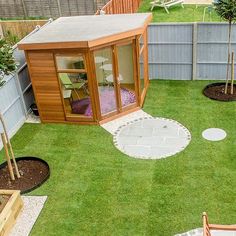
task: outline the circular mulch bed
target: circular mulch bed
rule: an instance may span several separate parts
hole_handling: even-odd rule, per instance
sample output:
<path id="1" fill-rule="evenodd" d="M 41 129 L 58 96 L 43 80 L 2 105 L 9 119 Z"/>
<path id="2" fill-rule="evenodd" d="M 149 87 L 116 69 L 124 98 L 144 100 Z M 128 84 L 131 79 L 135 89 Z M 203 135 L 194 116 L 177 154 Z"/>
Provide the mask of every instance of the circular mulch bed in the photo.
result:
<path id="1" fill-rule="evenodd" d="M 31 191 L 39 187 L 40 186 L 49 178 L 50 174 L 50 170 L 49 166 L 44 160 L 34 157 L 18 157 L 20 158 L 16 158 L 17 165 L 21 176 L 18 180 L 17 176 L 14 181 L 11 180 L 7 164 L 6 162 L 0 165 L 0 189 L 13 189 L 20 190 L 22 194 L 23 193 L 26 193 Z M 12 165 L 14 169 L 14 165 L 12 164 Z"/>
<path id="2" fill-rule="evenodd" d="M 229 82 L 228 88 L 228 92 L 229 93 L 225 94 L 225 83 L 214 83 L 206 86 L 203 91 L 203 94 L 209 98 L 220 101 L 236 101 L 236 86 L 234 83 L 234 93 L 232 94 L 230 94 L 231 85 Z"/>

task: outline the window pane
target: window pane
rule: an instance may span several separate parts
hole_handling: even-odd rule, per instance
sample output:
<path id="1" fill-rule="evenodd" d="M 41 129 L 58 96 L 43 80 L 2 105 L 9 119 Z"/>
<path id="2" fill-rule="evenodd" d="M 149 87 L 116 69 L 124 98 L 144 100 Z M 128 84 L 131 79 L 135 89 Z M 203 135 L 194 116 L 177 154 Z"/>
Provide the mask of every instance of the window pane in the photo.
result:
<path id="1" fill-rule="evenodd" d="M 139 43 L 140 51 L 141 49 L 144 44 L 143 35 L 141 35 L 139 39 Z"/>
<path id="2" fill-rule="evenodd" d="M 119 78 L 118 78 L 120 85 L 120 90 L 122 107 L 124 107 L 134 103 L 136 103 L 135 88 L 134 75 L 133 70 L 134 72 L 133 57 L 133 49 L 132 44 L 127 44 L 129 45 L 125 45 L 119 46 L 117 48 L 118 56 L 118 60 Z"/>
<path id="3" fill-rule="evenodd" d="M 59 73 L 59 77 L 60 79 L 63 96 L 67 114 L 76 114 L 79 116 L 83 116 L 92 117 L 92 110 L 91 101 L 89 93 L 87 78 L 87 74 L 85 73 Z"/>
<path id="4" fill-rule="evenodd" d="M 116 95 L 114 85 L 113 68 L 112 63 L 113 65 L 112 56 L 112 52 L 111 48 L 107 48 L 96 51 L 94 54 L 95 59 L 96 75 L 98 86 L 99 97 L 101 112 L 102 115 L 104 115 L 117 110 Z"/>
<path id="5" fill-rule="evenodd" d="M 83 57 L 81 56 L 57 56 L 56 59 L 57 61 L 57 65 L 58 69 L 83 69 L 85 68 L 84 65 Z"/>
<path id="6" fill-rule="evenodd" d="M 141 94 L 144 89 L 145 84 L 144 83 L 144 63 L 143 52 L 140 56 L 140 63 L 139 61 L 140 65 L 140 80 L 141 92 Z"/>

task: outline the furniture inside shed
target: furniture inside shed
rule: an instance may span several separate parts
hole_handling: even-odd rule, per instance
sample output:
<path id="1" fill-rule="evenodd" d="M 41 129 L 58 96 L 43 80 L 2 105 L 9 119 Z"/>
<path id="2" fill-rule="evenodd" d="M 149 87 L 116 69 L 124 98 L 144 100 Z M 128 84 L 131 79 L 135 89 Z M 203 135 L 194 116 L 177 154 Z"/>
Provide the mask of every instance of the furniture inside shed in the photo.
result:
<path id="1" fill-rule="evenodd" d="M 141 108 L 144 102 L 149 82 L 148 73 L 147 26 L 151 20 L 152 14 L 143 14 L 105 15 L 95 16 L 61 17 L 40 30 L 19 42 L 18 47 L 25 51 L 28 66 L 36 100 L 42 122 L 73 122 L 95 124 L 102 123 L 136 110 Z"/>

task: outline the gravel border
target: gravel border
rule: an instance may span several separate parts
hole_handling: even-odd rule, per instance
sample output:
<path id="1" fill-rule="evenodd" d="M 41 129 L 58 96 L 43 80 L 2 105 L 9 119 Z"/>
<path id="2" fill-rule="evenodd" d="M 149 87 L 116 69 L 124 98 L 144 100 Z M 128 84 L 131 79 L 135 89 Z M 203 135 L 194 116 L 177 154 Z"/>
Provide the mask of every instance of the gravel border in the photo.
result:
<path id="1" fill-rule="evenodd" d="M 28 236 L 30 233 L 34 225 L 42 210 L 47 199 L 47 196 L 22 196 L 23 203 L 24 203 L 22 211 L 17 219 L 16 223 L 10 233 L 9 236 Z"/>

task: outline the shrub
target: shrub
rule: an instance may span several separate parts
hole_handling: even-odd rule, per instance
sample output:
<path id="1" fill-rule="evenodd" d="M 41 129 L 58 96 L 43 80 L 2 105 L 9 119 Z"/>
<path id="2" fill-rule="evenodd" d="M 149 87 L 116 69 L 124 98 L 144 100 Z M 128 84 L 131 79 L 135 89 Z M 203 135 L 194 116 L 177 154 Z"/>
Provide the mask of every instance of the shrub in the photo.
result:
<path id="1" fill-rule="evenodd" d="M 13 50 L 11 46 L 7 43 L 6 39 L 2 38 L 0 40 L 0 88 L 5 83 L 4 78 L 5 75 L 8 75 L 15 71 L 17 67 L 17 64 L 13 56 Z"/>

